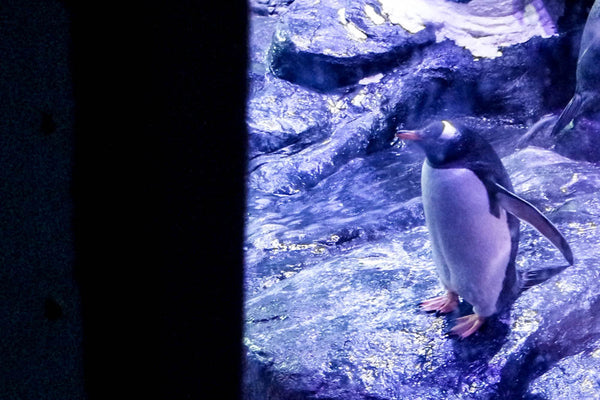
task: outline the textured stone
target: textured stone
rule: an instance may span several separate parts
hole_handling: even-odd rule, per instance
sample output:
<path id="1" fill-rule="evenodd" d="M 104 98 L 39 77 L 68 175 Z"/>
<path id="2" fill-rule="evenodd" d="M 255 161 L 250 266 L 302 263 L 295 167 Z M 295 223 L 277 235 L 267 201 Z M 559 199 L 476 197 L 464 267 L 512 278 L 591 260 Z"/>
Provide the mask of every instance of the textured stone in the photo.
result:
<path id="1" fill-rule="evenodd" d="M 544 82 L 547 76 L 538 59 L 547 59 L 542 42 L 532 41 L 505 51 L 505 56 L 494 60 L 474 61 L 469 52 L 448 41 L 429 46 L 421 52 L 421 57 L 401 68 L 373 76 L 343 93 L 319 93 L 277 78 L 268 73 L 261 77 L 254 77 L 251 83 L 251 95 L 248 103 L 249 153 L 251 158 L 249 184 L 262 191 L 283 194 L 292 194 L 313 186 L 352 159 L 386 147 L 393 137 L 396 127 L 411 128 L 422 126 L 433 119 L 469 118 L 474 126 L 489 131 L 489 124 L 494 126 L 490 139 L 506 131 L 525 130 L 525 123 L 544 110 Z M 485 118 L 474 119 L 474 114 Z"/>
<path id="2" fill-rule="evenodd" d="M 596 341 L 592 343 L 588 343 L 587 348 L 579 353 L 564 358 L 559 361 L 545 373 L 532 383 L 528 394 L 528 398 L 551 399 L 559 398 L 578 399 L 596 399 L 600 397 L 600 374 L 598 368 L 598 364 L 600 361 L 600 342 Z"/>
<path id="3" fill-rule="evenodd" d="M 295 0 L 249 0 L 249 7 L 252 12 L 258 15 L 267 15 L 278 14 L 284 12 L 287 8 Z"/>
<path id="4" fill-rule="evenodd" d="M 372 398 L 391 399 L 407 397 L 436 398 L 480 398 L 484 397 L 515 398 L 524 395 L 530 382 L 567 353 L 583 349 L 600 336 L 600 297 L 597 285 L 600 265 L 591 249 L 599 250 L 596 221 L 600 213 L 600 203 L 589 198 L 600 186 L 600 170 L 590 164 L 582 165 L 542 149 L 529 148 L 504 159 L 517 191 L 542 209 L 566 235 L 576 255 L 576 264 L 545 282 L 527 290 L 518 298 L 510 312 L 490 321 L 479 334 L 464 341 L 446 338 L 445 334 L 456 315 L 441 318 L 419 312 L 416 306 L 419 301 L 440 292 L 419 199 L 411 189 L 418 178 L 420 160 L 410 154 L 413 149 L 402 149 L 400 154 L 386 157 L 376 154 L 337 173 L 306 197 L 316 200 L 310 205 L 301 202 L 287 203 L 288 214 L 296 220 L 279 221 L 278 228 L 271 219 L 269 240 L 258 240 L 265 234 L 264 227 L 253 224 L 249 227 L 255 254 L 262 252 L 264 256 L 248 263 L 248 276 L 254 289 L 247 302 L 246 345 L 249 352 L 247 383 L 255 398 L 277 399 L 301 397 L 353 399 Z M 564 263 L 558 252 L 533 229 L 523 225 L 518 267 L 522 271 L 562 269 Z M 357 174 L 358 183 L 343 179 L 346 174 Z M 411 183 L 409 187 L 397 191 L 401 183 Z M 361 186 L 363 191 L 351 190 L 353 185 Z M 320 205 L 332 205 L 333 211 Z"/>
<path id="5" fill-rule="evenodd" d="M 415 50 L 432 41 L 434 37 L 429 29 L 414 35 L 400 27 L 389 23 L 381 16 L 379 3 L 374 0 L 367 0 L 355 2 L 347 0 L 295 0 L 283 17 L 280 26 L 275 35 L 271 50 L 271 68 L 276 76 L 321 91 L 327 91 L 353 84 L 364 78 L 389 70 L 403 61 L 409 59 Z"/>
<path id="6" fill-rule="evenodd" d="M 496 58 L 503 55 L 501 49 L 517 44 L 523 43 L 536 36 L 548 38 L 557 32 L 556 21 L 563 11 L 563 4 L 559 1 L 528 1 L 500 0 L 496 1 L 482 0 L 461 1 L 431 0 L 413 3 L 390 0 L 380 0 L 383 14 L 393 23 L 400 25 L 410 32 L 418 32 L 430 25 L 435 25 L 436 41 L 448 39 L 467 49 L 476 57 Z"/>
<path id="7" fill-rule="evenodd" d="M 328 107 L 325 97 L 279 79 L 274 79 L 270 74 L 262 78 L 254 80 L 251 84 L 251 97 L 248 102 L 247 121 L 249 132 L 249 158 L 265 153 L 270 153 L 288 146 L 293 146 L 286 153 L 293 153 L 320 139 L 322 140 L 330 134 L 330 126 L 331 112 Z"/>
<path id="8" fill-rule="evenodd" d="M 550 127 L 555 117 L 549 114 L 570 96 L 563 89 L 574 82 L 573 44 L 586 19 L 582 8 L 551 0 L 543 4 L 560 35 L 525 32 L 511 46 L 499 40 L 493 57 L 485 57 L 447 33 L 451 24 L 434 23 L 414 35 L 392 23 L 383 3 L 373 1 L 295 0 L 283 13 L 264 18 L 253 32 L 273 34 L 272 41 L 253 39 L 248 118 L 250 153 L 248 177 L 245 259 L 245 399 L 461 399 L 558 398 L 562 392 L 582 399 L 596 388 L 592 368 L 597 368 L 597 349 L 600 338 L 599 243 L 598 234 L 600 168 L 584 160 L 572 142 L 554 143 L 542 134 L 528 147 L 520 139 L 535 121 Z M 417 302 L 442 292 L 436 276 L 420 198 L 420 168 L 424 156 L 412 145 L 389 146 L 397 128 L 419 128 L 434 118 L 456 120 L 480 132 L 497 149 L 512 179 L 516 192 L 539 208 L 564 233 L 574 252 L 576 265 L 567 267 L 559 252 L 534 229 L 523 223 L 516 268 L 534 285 L 525 289 L 509 309 L 489 320 L 477 334 L 463 341 L 445 336 L 454 319 L 470 310 L 466 303 L 455 313 L 442 317 L 419 312 Z M 475 9 L 485 3 L 497 12 L 506 2 L 432 0 L 425 3 L 455 10 Z M 540 27 L 542 2 L 509 2 L 523 17 L 536 10 L 537 17 L 523 22 Z"/>

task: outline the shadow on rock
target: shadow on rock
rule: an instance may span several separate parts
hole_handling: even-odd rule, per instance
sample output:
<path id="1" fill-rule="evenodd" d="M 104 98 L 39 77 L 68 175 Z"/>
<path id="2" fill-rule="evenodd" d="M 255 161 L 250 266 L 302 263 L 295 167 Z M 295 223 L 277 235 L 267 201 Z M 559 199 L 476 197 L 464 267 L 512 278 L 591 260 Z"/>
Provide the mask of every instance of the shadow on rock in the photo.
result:
<path id="1" fill-rule="evenodd" d="M 511 356 L 502 372 L 502 378 L 492 399 L 517 398 L 523 398 L 528 390 L 531 383 L 546 372 L 559 361 L 588 349 L 590 344 L 598 339 L 600 335 L 596 326 L 589 326 L 585 321 L 590 318 L 590 313 L 579 311 L 568 315 L 564 318 L 557 317 L 561 321 L 543 334 L 552 338 L 541 343 L 537 337 L 533 336 L 526 341 L 524 346 L 525 352 L 518 357 Z M 590 309 L 591 315 L 596 316 L 600 310 L 600 304 L 596 303 Z"/>
<path id="2" fill-rule="evenodd" d="M 453 341 L 453 350 L 457 361 L 468 363 L 463 366 L 470 370 L 477 369 L 477 365 L 487 365 L 488 361 L 498 353 L 506 342 L 510 329 L 509 323 L 504 322 L 509 320 L 510 308 L 522 293 L 527 290 L 546 281 L 556 275 L 565 270 L 569 265 L 546 268 L 536 270 L 519 272 L 521 276 L 522 286 L 521 290 L 515 299 L 500 312 L 488 318 L 480 330 L 473 335 L 465 339 L 461 339 L 454 336 L 450 336 L 449 331 L 454 325 L 457 318 L 473 313 L 471 305 L 464 301 L 460 303 L 458 310 L 452 313 L 447 316 L 447 333 Z M 471 363 L 476 363 L 475 368 Z"/>
<path id="3" fill-rule="evenodd" d="M 509 326 L 504 322 L 508 317 L 508 309 L 503 311 L 488 318 L 482 327 L 473 335 L 464 339 L 461 339 L 455 336 L 448 336 L 452 342 L 453 352 L 460 367 L 471 373 L 476 373 L 478 369 L 486 365 L 490 359 L 496 355 L 500 350 L 505 342 L 509 331 Z M 456 318 L 473 313 L 472 306 L 467 303 L 461 303 L 457 312 L 449 315 L 449 329 L 454 326 Z"/>
<path id="4" fill-rule="evenodd" d="M 534 286 L 538 285 L 544 282 L 563 271 L 570 266 L 568 265 L 564 265 L 562 266 L 554 267 L 522 272 L 521 274 L 522 284 L 521 293 L 529 289 Z"/>

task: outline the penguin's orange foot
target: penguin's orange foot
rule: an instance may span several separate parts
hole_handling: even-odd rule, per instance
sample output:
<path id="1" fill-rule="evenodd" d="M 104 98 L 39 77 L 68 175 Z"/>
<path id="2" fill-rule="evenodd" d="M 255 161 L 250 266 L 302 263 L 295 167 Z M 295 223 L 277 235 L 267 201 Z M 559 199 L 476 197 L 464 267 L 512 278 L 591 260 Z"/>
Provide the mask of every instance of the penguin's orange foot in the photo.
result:
<path id="1" fill-rule="evenodd" d="M 437 297 L 423 301 L 420 305 L 421 309 L 428 312 L 435 311 L 442 313 L 449 313 L 457 309 L 458 305 L 458 296 L 452 292 L 448 292 L 446 295 Z"/>
<path id="2" fill-rule="evenodd" d="M 482 317 L 476 314 L 472 314 L 457 319 L 456 325 L 451 329 L 450 333 L 458 336 L 463 339 L 469 336 L 478 330 L 485 321 L 485 317 Z"/>

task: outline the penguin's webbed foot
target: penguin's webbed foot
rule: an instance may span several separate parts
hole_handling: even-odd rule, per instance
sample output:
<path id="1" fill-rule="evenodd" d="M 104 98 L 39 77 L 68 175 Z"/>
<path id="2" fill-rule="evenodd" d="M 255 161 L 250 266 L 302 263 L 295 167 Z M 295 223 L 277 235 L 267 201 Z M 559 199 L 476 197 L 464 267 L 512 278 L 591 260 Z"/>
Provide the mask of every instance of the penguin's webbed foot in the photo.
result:
<path id="1" fill-rule="evenodd" d="M 463 339 L 469 336 L 478 330 L 485 321 L 485 317 L 482 317 L 476 314 L 472 314 L 456 319 L 456 325 L 450 330 L 450 334 L 456 335 Z"/>
<path id="2" fill-rule="evenodd" d="M 450 313 L 458 308 L 458 297 L 455 293 L 451 292 L 447 292 L 447 294 L 442 296 L 437 297 L 423 301 L 420 305 L 420 307 L 423 311 L 430 312 L 434 311 L 442 313 Z"/>

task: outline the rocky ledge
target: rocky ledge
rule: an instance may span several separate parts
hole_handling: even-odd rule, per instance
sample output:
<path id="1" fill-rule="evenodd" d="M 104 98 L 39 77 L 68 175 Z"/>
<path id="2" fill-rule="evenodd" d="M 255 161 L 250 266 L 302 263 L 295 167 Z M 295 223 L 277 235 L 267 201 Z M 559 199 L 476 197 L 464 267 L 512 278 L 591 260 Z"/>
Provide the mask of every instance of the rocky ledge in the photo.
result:
<path id="1" fill-rule="evenodd" d="M 393 9 L 394 2 L 369 0 L 253 1 L 251 20 L 248 114 L 249 148 L 246 245 L 245 358 L 244 390 L 246 399 L 519 399 L 592 398 L 600 392 L 596 370 L 600 363 L 600 240 L 598 234 L 600 170 L 597 164 L 568 157 L 569 142 L 520 149 L 519 140 L 542 116 L 560 111 L 572 95 L 578 39 L 592 1 L 572 5 L 559 0 L 513 2 L 429 0 L 410 10 Z M 518 193 L 542 210 L 568 238 L 577 262 L 567 268 L 559 253 L 533 229 L 523 223 L 517 265 L 522 274 L 546 274 L 546 280 L 523 291 L 509 310 L 489 320 L 480 332 L 463 341 L 445 335 L 456 317 L 466 312 L 466 304 L 455 314 L 439 317 L 418 311 L 419 301 L 440 293 L 422 209 L 419 182 L 423 155 L 412 146 L 390 146 L 395 129 L 421 127 L 428 120 L 445 118 L 459 120 L 482 133 L 499 152 Z M 476 17 L 484 18 L 494 32 L 478 31 Z"/>

